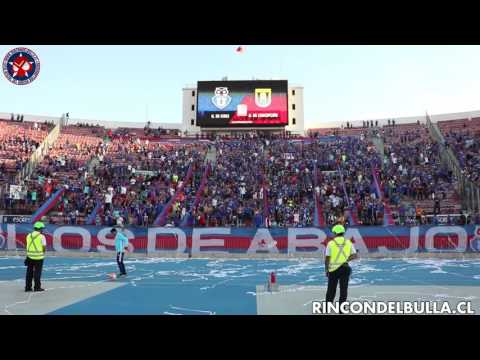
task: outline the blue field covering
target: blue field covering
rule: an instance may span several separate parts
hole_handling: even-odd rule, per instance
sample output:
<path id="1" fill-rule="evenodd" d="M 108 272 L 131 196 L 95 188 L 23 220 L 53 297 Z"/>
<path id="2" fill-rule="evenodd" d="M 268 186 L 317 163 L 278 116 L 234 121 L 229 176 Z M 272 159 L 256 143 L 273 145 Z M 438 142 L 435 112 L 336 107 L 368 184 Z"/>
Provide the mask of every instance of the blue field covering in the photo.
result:
<path id="1" fill-rule="evenodd" d="M 279 284 L 326 285 L 323 261 L 315 259 L 276 260 L 216 259 L 176 259 L 154 258 L 133 258 L 126 261 L 128 277 L 117 281 L 126 282 L 125 286 L 121 287 L 57 310 L 51 314 L 252 314 L 256 314 L 256 285 L 264 284 L 270 272 L 276 272 Z M 351 264 L 353 270 L 351 285 L 365 284 L 384 285 L 449 285 L 480 286 L 480 259 L 465 260 L 399 259 L 363 259 Z M 89 281 L 95 282 L 106 281 L 107 273 L 118 272 L 116 261 L 103 258 L 70 258 L 52 257 L 45 260 L 42 280 Z M 0 257 L 0 281 L 23 279 L 25 274 L 22 257 Z M 23 286 L 23 282 L 19 281 L 19 286 Z"/>

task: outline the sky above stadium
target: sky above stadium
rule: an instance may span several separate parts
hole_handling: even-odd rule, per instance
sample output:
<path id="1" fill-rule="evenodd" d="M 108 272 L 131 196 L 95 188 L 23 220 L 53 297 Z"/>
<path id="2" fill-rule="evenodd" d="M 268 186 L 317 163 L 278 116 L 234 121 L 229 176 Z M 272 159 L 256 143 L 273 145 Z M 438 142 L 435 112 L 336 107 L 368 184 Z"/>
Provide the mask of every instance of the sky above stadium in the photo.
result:
<path id="1" fill-rule="evenodd" d="M 19 86 L 10 83 L 1 73 L 0 78 L 0 112 L 56 116 L 68 111 L 71 118 L 116 121 L 137 121 L 145 124 L 148 115 L 149 121 L 179 123 L 182 119 L 182 88 L 199 80 L 219 80 L 226 75 L 229 80 L 272 79 L 287 79 L 291 85 L 303 85 L 306 128 L 318 126 L 325 122 L 422 115 L 427 111 L 432 114 L 473 110 L 480 110 L 480 46 L 289 46 L 245 45 L 243 54 L 235 52 L 238 45 L 205 46 L 59 46 L 0 45 L 1 59 L 14 47 L 25 46 L 36 52 L 42 64 L 38 78 L 31 85 Z"/>

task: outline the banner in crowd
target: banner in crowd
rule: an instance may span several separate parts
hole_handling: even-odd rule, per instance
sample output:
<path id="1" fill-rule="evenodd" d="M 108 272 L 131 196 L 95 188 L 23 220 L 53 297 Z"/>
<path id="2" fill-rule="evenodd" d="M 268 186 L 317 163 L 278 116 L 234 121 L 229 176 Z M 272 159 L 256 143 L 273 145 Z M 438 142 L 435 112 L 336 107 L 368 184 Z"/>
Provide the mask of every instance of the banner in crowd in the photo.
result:
<path id="1" fill-rule="evenodd" d="M 158 171 L 154 171 L 140 170 L 136 170 L 135 173 L 138 176 L 142 175 L 143 176 L 153 176 L 151 177 L 158 175 L 159 173 Z"/>
<path id="2" fill-rule="evenodd" d="M 139 228 L 131 227 L 122 230 L 129 239 L 130 252 L 151 254 L 158 252 L 185 253 L 202 253 L 206 252 L 225 253 L 272 253 L 295 254 L 314 253 L 323 254 L 326 244 L 333 236 L 328 228 L 277 228 L 273 229 L 261 228 L 186 228 L 163 227 Z M 372 253 L 457 252 L 480 252 L 480 225 L 468 225 L 466 226 L 429 226 L 405 227 L 390 226 L 384 227 L 348 227 L 345 237 L 352 240 L 360 254 Z M 52 251 L 114 252 L 114 241 L 110 233 L 111 227 L 83 226 L 62 226 L 46 225 L 47 248 Z M 24 249 L 25 245 L 25 237 L 32 229 L 31 224 L 0 224 L 0 250 Z"/>
<path id="3" fill-rule="evenodd" d="M 22 186 L 20 185 L 10 185 L 10 199 L 20 200 L 22 197 Z"/>
<path id="4" fill-rule="evenodd" d="M 31 222 L 31 215 L 0 215 L 0 223 L 9 224 L 22 224 L 22 223 L 26 224 Z"/>

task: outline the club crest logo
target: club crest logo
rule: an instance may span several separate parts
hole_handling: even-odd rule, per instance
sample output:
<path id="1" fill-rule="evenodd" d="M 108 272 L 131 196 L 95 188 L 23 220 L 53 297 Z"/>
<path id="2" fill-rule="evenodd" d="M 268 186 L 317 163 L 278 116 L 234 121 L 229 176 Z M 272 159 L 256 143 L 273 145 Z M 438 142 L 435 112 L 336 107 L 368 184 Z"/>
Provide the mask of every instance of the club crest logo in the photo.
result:
<path id="1" fill-rule="evenodd" d="M 257 88 L 259 89 L 255 89 L 255 104 L 259 107 L 265 108 L 271 105 L 272 99 L 272 91 L 271 89 L 261 88 Z"/>
<path id="2" fill-rule="evenodd" d="M 215 95 L 212 98 L 212 102 L 218 109 L 222 110 L 227 107 L 230 103 L 232 99 L 229 95 L 229 91 L 227 87 L 217 87 L 214 92 Z"/>
<path id="3" fill-rule="evenodd" d="M 3 63 L 3 73 L 8 80 L 14 84 L 19 85 L 27 85 L 34 81 L 38 76 L 40 69 L 40 62 L 38 56 L 31 50 L 27 48 L 15 48 L 8 52 L 4 58 Z"/>

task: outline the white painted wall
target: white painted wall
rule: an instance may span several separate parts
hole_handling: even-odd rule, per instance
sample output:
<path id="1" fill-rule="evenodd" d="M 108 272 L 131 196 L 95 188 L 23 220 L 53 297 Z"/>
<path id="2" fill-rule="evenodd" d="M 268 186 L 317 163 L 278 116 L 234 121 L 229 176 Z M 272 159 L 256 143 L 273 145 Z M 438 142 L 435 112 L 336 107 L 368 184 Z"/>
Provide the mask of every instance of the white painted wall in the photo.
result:
<path id="1" fill-rule="evenodd" d="M 197 108 L 196 110 L 197 102 L 197 90 L 195 85 L 191 87 L 186 87 L 182 89 L 182 125 L 183 131 L 187 131 L 188 134 L 196 134 L 201 132 L 200 127 L 196 126 L 196 116 Z M 194 122 L 194 125 L 191 124 L 192 118 Z M 191 109 L 193 104 L 193 110 Z"/>
<path id="2" fill-rule="evenodd" d="M 304 100 L 303 93 L 304 89 L 300 86 L 290 86 L 288 90 L 288 96 L 289 118 L 289 125 L 285 127 L 287 131 L 290 131 L 295 134 L 304 135 L 305 130 L 304 125 Z M 295 111 L 293 108 L 293 104 L 295 104 Z M 293 123 L 293 119 L 295 119 L 295 126 Z"/>

